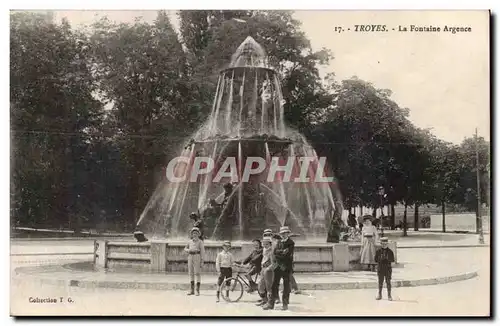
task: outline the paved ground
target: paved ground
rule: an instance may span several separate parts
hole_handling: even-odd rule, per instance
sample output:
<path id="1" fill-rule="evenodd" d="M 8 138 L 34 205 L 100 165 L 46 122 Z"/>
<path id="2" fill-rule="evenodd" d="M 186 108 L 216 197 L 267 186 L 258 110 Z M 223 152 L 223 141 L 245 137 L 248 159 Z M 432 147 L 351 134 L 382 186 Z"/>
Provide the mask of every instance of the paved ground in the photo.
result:
<path id="1" fill-rule="evenodd" d="M 430 246 L 438 246 L 442 247 L 449 246 L 470 246 L 479 245 L 479 236 L 476 234 L 452 233 L 443 233 L 419 231 L 408 231 L 408 235 L 405 237 L 402 236 L 402 231 L 396 230 L 398 231 L 385 231 L 386 236 L 391 240 L 396 241 L 399 248 L 409 247 Z M 489 234 L 484 234 L 484 241 L 486 245 L 490 243 L 490 238 Z"/>
<path id="2" fill-rule="evenodd" d="M 445 269 L 459 269 L 468 265 L 479 271 L 479 276 L 473 279 L 441 285 L 393 289 L 395 301 L 374 301 L 375 290 L 362 290 L 309 291 L 304 295 L 292 295 L 290 311 L 284 312 L 278 310 L 265 312 L 253 304 L 257 296 L 246 294 L 239 303 L 215 303 L 213 291 L 204 291 L 200 297 L 186 297 L 184 291 L 157 291 L 134 289 L 125 290 L 96 288 L 58 287 L 16 278 L 11 284 L 11 313 L 15 315 L 175 315 L 267 316 L 307 315 L 358 316 L 412 316 L 416 315 L 429 316 L 488 316 L 490 301 L 489 248 L 415 249 L 403 249 L 398 252 L 398 260 L 406 263 L 404 269 L 409 273 L 420 274 L 427 273 L 436 275 Z M 92 248 L 92 241 L 31 241 L 13 241 L 11 253 L 16 255 L 11 257 L 11 269 L 21 266 L 42 265 L 88 260 L 91 256 L 79 255 L 63 255 L 68 252 L 85 253 Z M 29 297 L 43 299 L 49 297 L 58 298 L 63 297 L 64 303 L 29 303 Z M 430 236 L 418 237 L 411 235 L 414 241 L 423 241 L 440 242 L 446 235 L 436 238 Z M 475 235 L 465 235 L 465 238 L 449 237 L 446 242 L 459 242 L 470 241 Z M 299 283 L 308 281 L 298 275 L 297 279 Z M 349 274 L 337 277 L 350 278 Z M 410 265 L 417 262 L 419 267 Z M 212 279 L 205 277 L 206 283 Z"/>
<path id="3" fill-rule="evenodd" d="M 375 301 L 376 290 L 366 290 L 311 291 L 304 295 L 292 295 L 291 300 L 290 311 L 284 312 L 278 310 L 265 312 L 253 304 L 256 295 L 245 294 L 239 303 L 216 303 L 214 293 L 206 291 L 199 297 L 187 297 L 183 291 L 118 290 L 114 289 L 87 289 L 72 287 L 43 286 L 23 281 L 16 282 L 11 292 L 11 314 L 18 314 L 41 315 L 158 315 L 207 316 L 211 315 L 230 316 L 282 316 L 297 315 L 340 316 L 488 316 L 490 300 L 489 295 L 490 282 L 488 261 L 484 261 L 478 277 L 470 280 L 441 285 L 394 289 L 394 301 L 390 302 L 386 300 Z M 30 297 L 63 299 L 63 303 L 48 304 L 40 303 L 29 303 Z M 474 255 L 476 250 L 483 250 L 476 247 L 469 254 Z M 72 303 L 67 302 L 71 298 Z"/>
<path id="4" fill-rule="evenodd" d="M 42 279 L 51 284 L 63 282 L 69 284 L 74 280 L 79 282 L 79 286 L 92 286 L 128 288 L 182 289 L 188 287 L 188 280 L 185 274 L 137 272 L 137 270 L 123 269 L 110 272 L 95 272 L 88 263 L 69 264 L 77 261 L 78 257 L 69 255 L 67 256 L 19 256 L 13 257 L 12 268 L 23 266 L 15 270 L 12 276 L 24 279 L 33 278 Z M 393 269 L 393 279 L 396 286 L 401 285 L 397 281 L 417 281 L 428 280 L 432 284 L 450 282 L 449 277 L 459 277 L 464 280 L 464 274 L 469 274 L 468 278 L 473 277 L 472 273 L 476 272 L 481 269 L 481 263 L 489 258 L 489 248 L 445 248 L 437 250 L 432 248 L 422 249 L 405 249 L 398 253 L 398 260 L 401 264 Z M 376 286 L 377 277 L 375 272 L 352 271 L 343 273 L 339 272 L 309 273 L 296 273 L 296 281 L 306 289 L 330 289 L 367 288 Z M 215 287 L 217 275 L 212 273 L 203 275 L 204 287 Z M 41 262 L 52 265 L 40 267 Z M 422 284 L 414 282 L 410 285 Z M 66 267 L 59 265 L 66 263 Z M 465 262 L 464 257 L 469 257 Z"/>

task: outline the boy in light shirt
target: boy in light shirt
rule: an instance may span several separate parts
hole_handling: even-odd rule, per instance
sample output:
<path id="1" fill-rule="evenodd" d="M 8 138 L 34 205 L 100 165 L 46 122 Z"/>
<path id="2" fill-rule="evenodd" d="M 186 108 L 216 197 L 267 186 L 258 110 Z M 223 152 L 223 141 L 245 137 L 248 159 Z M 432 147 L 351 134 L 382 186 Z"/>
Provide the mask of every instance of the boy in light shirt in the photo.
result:
<path id="1" fill-rule="evenodd" d="M 234 263 L 234 257 L 229 251 L 231 247 L 231 243 L 225 240 L 222 246 L 223 250 L 217 255 L 216 260 L 216 271 L 219 273 L 218 282 L 216 302 L 220 302 L 220 288 L 224 280 L 232 277 L 232 266 Z M 230 284 L 226 281 L 226 297 L 230 296 L 229 295 L 229 291 L 227 288 Z"/>

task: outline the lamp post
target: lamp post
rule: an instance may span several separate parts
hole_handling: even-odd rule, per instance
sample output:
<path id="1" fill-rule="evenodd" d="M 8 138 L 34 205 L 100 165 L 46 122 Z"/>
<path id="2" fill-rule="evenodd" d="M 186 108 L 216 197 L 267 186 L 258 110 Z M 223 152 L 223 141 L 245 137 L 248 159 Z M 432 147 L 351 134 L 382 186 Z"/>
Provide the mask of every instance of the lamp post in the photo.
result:
<path id="1" fill-rule="evenodd" d="M 378 194 L 380 197 L 380 202 L 381 216 L 380 221 L 381 235 L 383 238 L 384 234 L 384 231 L 382 223 L 383 211 L 383 200 L 385 192 L 385 190 L 383 186 L 380 186 L 378 189 Z"/>
<path id="2" fill-rule="evenodd" d="M 479 161 L 478 138 L 478 134 L 477 129 L 476 127 L 475 140 L 476 164 L 477 198 L 477 221 L 476 219 L 477 226 L 477 230 L 479 234 L 479 242 L 480 244 L 484 244 L 484 238 L 482 225 L 481 202 L 481 198 L 480 177 L 480 173 L 479 169 L 480 169 Z"/>

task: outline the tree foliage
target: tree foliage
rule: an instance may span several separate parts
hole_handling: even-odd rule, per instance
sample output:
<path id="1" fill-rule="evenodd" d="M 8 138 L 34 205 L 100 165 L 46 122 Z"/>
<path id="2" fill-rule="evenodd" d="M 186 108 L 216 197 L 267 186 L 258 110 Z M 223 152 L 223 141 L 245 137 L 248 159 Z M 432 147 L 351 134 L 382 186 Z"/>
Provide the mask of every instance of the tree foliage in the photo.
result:
<path id="1" fill-rule="evenodd" d="M 300 22 L 293 18 L 292 12 L 281 11 L 181 11 L 180 15 L 181 25 L 181 33 L 190 58 L 189 62 L 192 72 L 192 80 L 199 85 L 198 90 L 199 95 L 195 100 L 199 103 L 210 103 L 213 99 L 219 70 L 227 67 L 231 60 L 231 56 L 242 41 L 248 36 L 252 36 L 266 51 L 270 65 L 276 69 L 281 77 L 281 81 L 285 103 L 285 118 L 289 124 L 300 129 L 306 128 L 308 124 L 308 119 L 319 104 L 324 107 L 325 103 L 320 103 L 324 95 L 318 69 L 319 65 L 327 64 L 332 57 L 331 53 L 325 49 L 316 52 L 312 50 L 310 42 L 300 28 Z M 211 105 L 204 105 L 206 110 Z"/>
<path id="2" fill-rule="evenodd" d="M 12 13 L 10 30 L 11 130 L 12 147 L 11 210 L 12 222 L 22 225 L 45 225 L 78 228 L 83 220 L 94 226 L 106 222 L 132 227 L 161 177 L 162 168 L 210 113 L 219 70 L 226 67 L 239 44 L 250 34 L 268 53 L 270 65 L 278 71 L 283 90 L 286 122 L 304 133 L 320 155 L 326 156 L 339 184 L 345 207 L 368 206 L 376 209 L 381 205 L 401 203 L 405 206 L 446 203 L 460 205 L 469 210 L 477 210 L 476 161 L 476 139 L 467 137 L 459 146 L 438 139 L 429 132 L 413 125 L 409 119 L 409 109 L 401 107 L 390 97 L 392 92 L 355 77 L 338 82 L 333 74 L 324 79 L 320 77 L 319 68 L 335 58 L 326 48 L 315 52 L 292 12 L 280 11 L 237 10 L 233 11 L 206 10 L 202 11 L 181 11 L 179 15 L 180 31 L 175 30 L 166 13 L 159 11 L 154 22 L 115 23 L 105 19 L 83 29 L 72 28 L 67 22 L 57 23 L 50 14 Z M 490 173 L 490 143 L 479 137 L 478 144 L 482 202 L 489 205 Z M 385 198 L 377 192 L 380 187 L 385 188 Z"/>
<path id="3" fill-rule="evenodd" d="M 50 15 L 19 13 L 11 14 L 10 81 L 12 144 L 12 178 L 11 185 L 13 197 L 13 216 L 21 223 L 53 222 L 57 225 L 59 220 L 78 225 L 78 212 L 83 212 L 89 207 L 87 199 L 83 194 L 90 191 L 97 181 L 88 168 L 91 163 L 87 160 L 88 156 L 94 149 L 94 138 L 87 132 L 100 126 L 102 104 L 92 96 L 95 86 L 86 57 L 88 53 L 85 37 L 80 33 L 71 29 L 68 23 L 54 24 Z"/>

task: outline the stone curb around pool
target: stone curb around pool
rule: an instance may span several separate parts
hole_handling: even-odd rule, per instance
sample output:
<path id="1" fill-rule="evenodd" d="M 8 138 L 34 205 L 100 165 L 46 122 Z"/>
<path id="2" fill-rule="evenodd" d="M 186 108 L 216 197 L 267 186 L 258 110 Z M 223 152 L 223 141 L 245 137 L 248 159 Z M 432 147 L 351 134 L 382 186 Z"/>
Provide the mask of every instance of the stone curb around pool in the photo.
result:
<path id="1" fill-rule="evenodd" d="M 31 280 L 47 285 L 66 286 L 72 287 L 89 288 L 131 289 L 150 290 L 188 290 L 190 285 L 187 283 L 150 282 L 103 281 L 68 279 L 63 280 L 52 278 L 39 278 L 35 276 L 19 275 L 19 279 L 24 281 Z M 412 280 L 394 280 L 391 282 L 393 287 L 412 287 L 444 284 L 471 279 L 478 276 L 478 271 L 449 276 Z M 301 290 L 342 290 L 365 289 L 375 289 L 379 287 L 376 281 L 365 281 L 363 282 L 341 282 L 321 283 L 301 283 L 299 286 Z M 216 291 L 216 284 L 204 284 L 202 279 L 201 290 L 206 290 Z"/>

